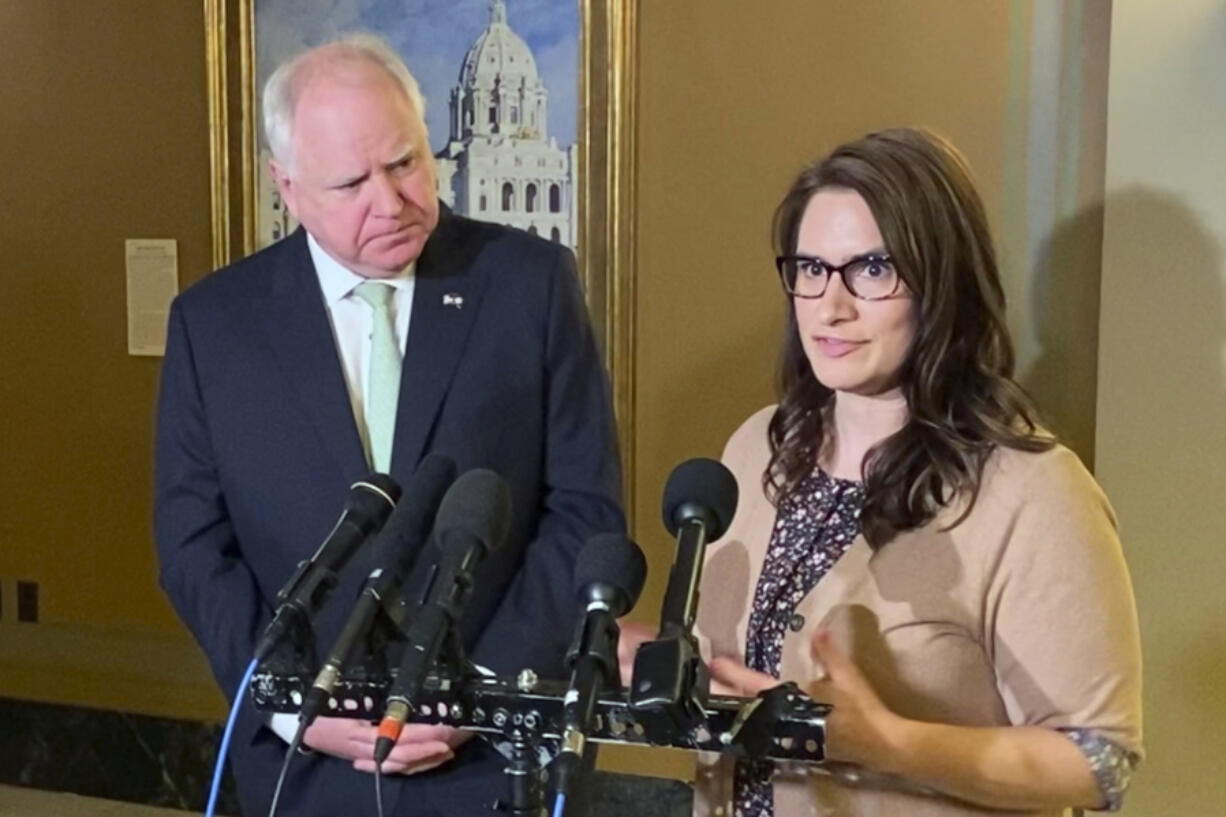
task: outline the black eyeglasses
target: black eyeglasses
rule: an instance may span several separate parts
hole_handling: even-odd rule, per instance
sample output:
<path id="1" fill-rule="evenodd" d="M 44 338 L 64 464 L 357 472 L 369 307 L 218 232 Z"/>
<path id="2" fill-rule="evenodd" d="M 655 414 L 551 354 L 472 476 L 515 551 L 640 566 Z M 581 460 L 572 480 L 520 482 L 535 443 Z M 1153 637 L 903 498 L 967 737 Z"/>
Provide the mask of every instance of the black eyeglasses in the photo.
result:
<path id="1" fill-rule="evenodd" d="M 818 298 L 824 295 L 834 274 L 840 274 L 845 286 L 854 297 L 864 300 L 879 300 L 891 297 L 897 294 L 901 284 L 901 280 L 889 255 L 884 253 L 869 253 L 854 257 L 840 266 L 832 265 L 817 257 L 802 255 L 785 255 L 776 257 L 776 265 L 785 291 L 791 296 L 803 298 Z"/>

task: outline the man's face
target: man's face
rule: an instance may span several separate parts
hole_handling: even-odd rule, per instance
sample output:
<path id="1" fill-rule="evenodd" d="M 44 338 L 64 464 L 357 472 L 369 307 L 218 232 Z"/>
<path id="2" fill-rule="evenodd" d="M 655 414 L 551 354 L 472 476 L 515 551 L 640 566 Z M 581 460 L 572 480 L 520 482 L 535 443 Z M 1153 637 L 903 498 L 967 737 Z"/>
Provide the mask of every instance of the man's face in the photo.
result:
<path id="1" fill-rule="evenodd" d="M 330 256 L 357 274 L 374 279 L 396 275 L 419 256 L 439 217 L 435 167 L 422 118 L 394 82 L 377 68 L 362 65 L 344 67 L 312 77 L 300 94 L 293 116 L 290 165 L 286 166 L 273 159 L 271 170 L 286 206 Z"/>

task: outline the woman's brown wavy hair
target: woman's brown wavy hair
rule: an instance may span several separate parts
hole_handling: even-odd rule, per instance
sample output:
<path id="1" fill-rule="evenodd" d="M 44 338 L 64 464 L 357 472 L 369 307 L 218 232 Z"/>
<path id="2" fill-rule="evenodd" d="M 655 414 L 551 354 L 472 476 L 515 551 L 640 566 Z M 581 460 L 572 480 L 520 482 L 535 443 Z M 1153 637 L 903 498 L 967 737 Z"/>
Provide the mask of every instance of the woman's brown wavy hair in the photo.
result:
<path id="1" fill-rule="evenodd" d="M 986 459 L 997 445 L 1037 452 L 1051 447 L 1055 442 L 1039 428 L 1035 405 L 1012 378 L 1014 355 L 1004 316 L 1004 295 L 984 209 L 965 159 L 948 141 L 930 132 L 910 128 L 877 132 L 842 146 L 801 172 L 775 212 L 773 230 L 778 254 L 795 253 L 801 218 L 810 199 L 822 188 L 855 190 L 868 204 L 899 273 L 915 300 L 917 329 L 899 374 L 910 417 L 904 427 L 872 448 L 861 466 L 866 495 L 860 523 L 870 547 L 882 547 L 898 533 L 924 525 L 957 496 L 969 500 L 954 526 L 963 520 L 976 500 Z M 762 480 L 768 496 L 776 503 L 795 489 L 817 462 L 833 393 L 816 379 L 802 345 L 791 305 L 779 371 L 780 402 L 769 424 L 771 458 Z"/>

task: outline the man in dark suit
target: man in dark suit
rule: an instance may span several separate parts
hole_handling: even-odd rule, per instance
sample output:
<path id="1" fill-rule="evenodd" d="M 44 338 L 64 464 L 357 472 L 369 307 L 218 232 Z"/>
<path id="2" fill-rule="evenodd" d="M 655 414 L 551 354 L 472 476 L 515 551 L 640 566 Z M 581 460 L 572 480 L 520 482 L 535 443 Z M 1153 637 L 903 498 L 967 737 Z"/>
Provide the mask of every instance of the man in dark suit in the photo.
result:
<path id="1" fill-rule="evenodd" d="M 460 630 L 474 660 L 505 676 L 529 665 L 545 677 L 563 677 L 562 657 L 576 613 L 570 581 L 576 552 L 591 534 L 624 529 L 612 415 L 607 386 L 568 250 L 525 233 L 458 217 L 440 206 L 420 95 L 404 64 L 379 40 L 353 36 L 307 52 L 279 69 L 265 88 L 265 123 L 274 157 L 271 168 L 284 202 L 304 227 L 282 241 L 199 282 L 179 296 L 171 310 L 158 416 L 155 525 L 162 587 L 203 648 L 226 695 L 234 695 L 281 585 L 329 532 L 351 484 L 371 470 L 384 470 L 405 486 L 422 456 L 436 451 L 454 459 L 460 471 L 482 466 L 499 472 L 511 488 L 514 512 L 507 543 L 483 562 Z M 410 725 L 384 767 L 391 814 L 483 815 L 506 790 L 500 759 L 481 743 L 445 727 Z M 282 813 L 302 816 L 373 812 L 372 754 L 376 727 L 362 721 L 321 717 L 304 737 L 313 754 L 295 759 L 280 801 Z M 286 730 L 245 705 L 230 750 L 242 808 L 248 817 L 266 812 L 286 745 Z M 368 566 L 356 559 L 313 624 L 320 650 L 333 641 Z"/>

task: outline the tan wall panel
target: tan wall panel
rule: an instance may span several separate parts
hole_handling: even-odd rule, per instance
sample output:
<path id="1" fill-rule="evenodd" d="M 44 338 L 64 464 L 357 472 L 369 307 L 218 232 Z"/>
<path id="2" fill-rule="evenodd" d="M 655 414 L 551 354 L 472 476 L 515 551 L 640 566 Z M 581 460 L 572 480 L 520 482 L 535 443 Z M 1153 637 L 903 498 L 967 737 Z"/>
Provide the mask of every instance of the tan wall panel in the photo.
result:
<path id="1" fill-rule="evenodd" d="M 127 356 L 124 239 L 130 237 L 177 238 L 182 284 L 200 277 L 209 267 L 208 168 L 202 4 L 154 0 L 0 0 L 0 104 L 5 112 L 0 135 L 4 201 L 0 232 L 4 298 L 0 298 L 0 411 L 4 460 L 0 473 L 0 581 L 4 582 L 6 630 L 13 620 L 13 580 L 39 581 L 43 624 L 16 626 L 53 650 L 61 632 L 122 633 L 187 643 L 188 638 L 157 588 L 150 527 L 153 407 L 160 359 Z M 98 676 L 89 654 L 47 673 L 34 652 L 5 655 L 0 672 L 0 695 L 30 693 L 17 676 L 42 678 L 34 693 L 44 699 L 96 703 L 100 697 L 89 690 Z M 142 665 L 129 666 L 131 694 L 106 704 L 150 712 L 173 708 L 137 693 Z"/>

